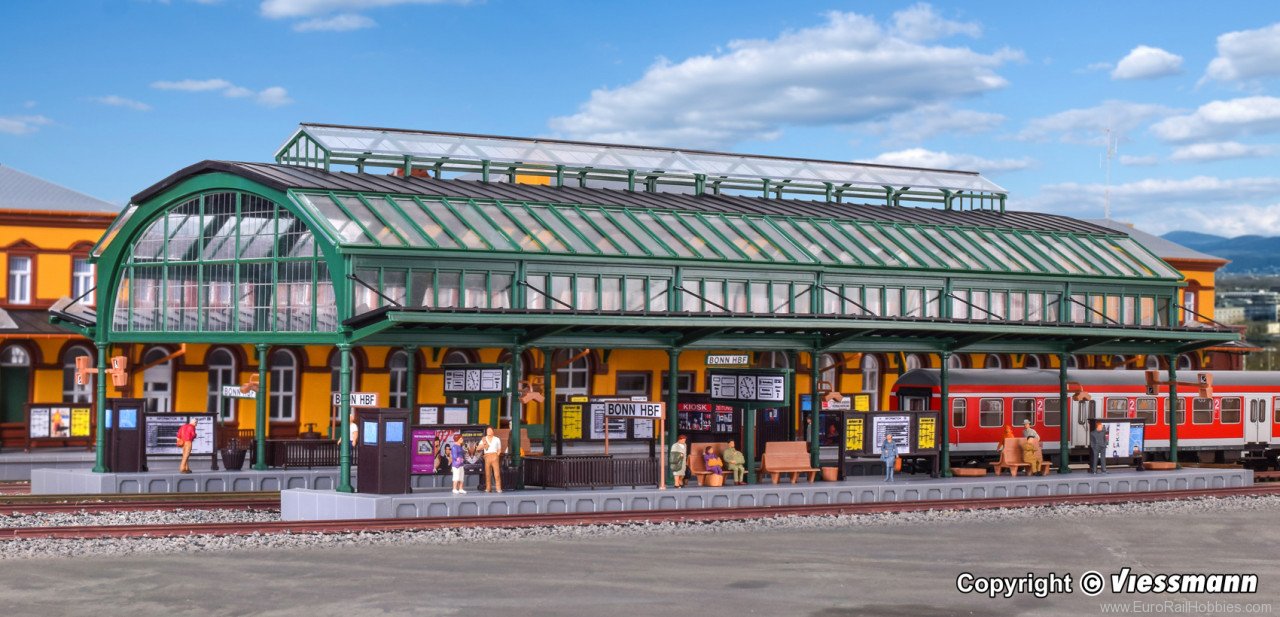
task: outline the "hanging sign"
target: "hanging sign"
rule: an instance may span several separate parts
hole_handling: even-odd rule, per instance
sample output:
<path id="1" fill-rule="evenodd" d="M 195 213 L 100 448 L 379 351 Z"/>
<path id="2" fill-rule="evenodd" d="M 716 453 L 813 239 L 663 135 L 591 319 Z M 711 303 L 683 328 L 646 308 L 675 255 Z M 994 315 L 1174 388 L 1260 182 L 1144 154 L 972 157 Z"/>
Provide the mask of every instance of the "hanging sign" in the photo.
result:
<path id="1" fill-rule="evenodd" d="M 708 371 L 709 390 L 712 402 L 744 404 L 775 404 L 783 407 L 789 398 L 788 386 L 789 378 L 787 371 L 775 370 L 740 370 L 725 369 Z"/>
<path id="2" fill-rule="evenodd" d="M 506 367 L 502 365 L 458 365 L 444 368 L 444 394 L 452 396 L 500 396 L 506 392 Z"/>
<path id="3" fill-rule="evenodd" d="M 750 364 L 750 354 L 713 354 L 706 356 L 705 364 L 708 366 L 746 366 Z"/>
<path id="4" fill-rule="evenodd" d="M 241 386 L 235 385 L 227 385 L 222 387 L 221 391 L 221 395 L 226 398 L 247 399 L 256 399 L 257 392 L 252 390 L 248 391 L 242 390 Z"/>
<path id="5" fill-rule="evenodd" d="M 611 417 L 653 419 L 661 418 L 665 412 L 665 403 L 661 402 L 639 401 L 606 401 L 602 403 L 604 410 L 604 414 Z"/>
<path id="6" fill-rule="evenodd" d="M 378 407 L 378 394 L 375 392 L 354 392 L 349 394 L 350 406 L 363 408 L 366 407 Z M 332 403 L 335 407 L 341 404 L 341 394 L 335 391 L 332 395 Z"/>

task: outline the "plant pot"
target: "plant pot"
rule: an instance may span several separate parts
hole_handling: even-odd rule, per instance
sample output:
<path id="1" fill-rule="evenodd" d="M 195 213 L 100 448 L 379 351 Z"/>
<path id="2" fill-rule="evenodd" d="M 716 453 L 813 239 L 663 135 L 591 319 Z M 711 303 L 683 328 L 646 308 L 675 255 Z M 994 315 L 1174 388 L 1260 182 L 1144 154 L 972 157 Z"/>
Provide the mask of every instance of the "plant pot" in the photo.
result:
<path id="1" fill-rule="evenodd" d="M 227 449 L 223 448 L 220 452 L 224 468 L 229 471 L 238 471 L 243 469 L 243 468 L 248 451 L 243 449 Z"/>
<path id="2" fill-rule="evenodd" d="M 822 467 L 820 468 L 822 480 L 829 482 L 834 482 L 838 480 L 838 467 Z"/>
<path id="3" fill-rule="evenodd" d="M 711 474 L 706 477 L 706 482 L 707 486 L 712 487 L 722 487 L 724 484 L 724 476 L 720 474 Z"/>

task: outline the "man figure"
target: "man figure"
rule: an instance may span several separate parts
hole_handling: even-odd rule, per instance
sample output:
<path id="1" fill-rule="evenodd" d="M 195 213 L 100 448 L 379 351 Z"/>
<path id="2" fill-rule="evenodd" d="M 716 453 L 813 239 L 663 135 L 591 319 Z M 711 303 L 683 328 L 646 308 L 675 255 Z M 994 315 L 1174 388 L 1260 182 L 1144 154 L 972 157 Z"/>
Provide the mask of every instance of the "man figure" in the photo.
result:
<path id="1" fill-rule="evenodd" d="M 502 493 L 500 457 L 501 453 L 501 439 L 495 435 L 493 427 L 487 427 L 485 436 L 480 443 L 483 452 L 484 468 L 485 492 L 492 492 L 496 484 L 497 493 Z"/>
<path id="2" fill-rule="evenodd" d="M 1031 426 L 1031 420 L 1023 420 L 1023 433 L 1022 437 L 1025 439 L 1029 439 L 1033 438 L 1038 439 L 1040 438 L 1037 431 L 1034 430 Z"/>
<path id="3" fill-rule="evenodd" d="M 1042 452 L 1038 446 L 1040 441 L 1037 435 L 1025 439 L 1022 445 L 1023 461 L 1029 465 L 1029 474 L 1036 475 L 1040 474 L 1043 461 L 1043 457 Z"/>
<path id="4" fill-rule="evenodd" d="M 1092 474 L 1097 472 L 1099 465 L 1102 473 L 1106 473 L 1106 458 L 1107 436 L 1104 430 L 1101 422 L 1094 422 L 1094 429 L 1089 432 L 1090 464 L 1090 473 Z"/>
<path id="5" fill-rule="evenodd" d="M 196 418 L 190 418 L 187 423 L 182 424 L 176 433 L 177 443 L 181 448 L 182 452 L 180 466 L 180 473 L 187 474 L 192 473 L 189 467 L 189 458 L 192 450 L 193 442 L 196 436 Z"/>
<path id="6" fill-rule="evenodd" d="M 463 446 L 463 436 L 459 433 L 454 435 L 453 443 L 450 447 L 450 463 L 452 471 L 453 490 L 453 494 L 467 494 L 463 486 L 465 478 L 465 450 Z"/>
<path id="7" fill-rule="evenodd" d="M 889 483 L 894 483 L 894 470 L 896 463 L 898 448 L 897 444 L 892 435 L 886 432 L 885 436 L 885 440 L 882 445 L 881 459 L 885 464 L 885 481 Z"/>
<path id="8" fill-rule="evenodd" d="M 736 449 L 734 440 L 729 440 L 727 446 L 722 453 L 722 457 L 725 464 L 725 469 L 731 472 L 736 485 L 744 484 L 745 462 L 745 457 L 743 453 Z"/>

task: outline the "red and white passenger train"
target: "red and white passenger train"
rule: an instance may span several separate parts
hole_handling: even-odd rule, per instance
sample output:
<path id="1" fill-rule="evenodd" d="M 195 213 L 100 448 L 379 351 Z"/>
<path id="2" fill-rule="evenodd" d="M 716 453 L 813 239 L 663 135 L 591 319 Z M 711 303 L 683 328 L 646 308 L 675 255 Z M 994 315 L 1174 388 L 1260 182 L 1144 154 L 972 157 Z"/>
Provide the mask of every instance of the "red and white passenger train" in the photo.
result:
<path id="1" fill-rule="evenodd" d="M 1213 375 L 1212 397 L 1200 398 L 1198 388 L 1182 385 L 1178 386 L 1178 445 L 1181 459 L 1205 462 L 1227 462 L 1243 459 L 1276 466 L 1280 445 L 1280 372 L 1205 371 Z M 1046 455 L 1060 449 L 1059 374 L 1057 370 L 1013 369 L 953 369 L 949 371 L 949 394 L 951 402 L 950 439 L 953 465 L 995 457 L 995 447 L 1008 425 L 1020 436 L 1023 419 L 1029 420 L 1041 437 Z M 1089 394 L 1092 400 L 1071 400 L 1069 442 L 1072 449 L 1084 454 L 1087 443 L 1088 419 L 1139 419 L 1145 422 L 1145 450 L 1167 458 L 1171 422 L 1166 410 L 1169 398 L 1166 385 L 1157 396 L 1148 396 L 1144 371 L 1068 370 L 1068 379 Z M 893 406 L 906 410 L 940 409 L 940 371 L 936 369 L 913 369 L 901 375 L 893 389 Z M 1193 382 L 1197 373 L 1182 372 L 1179 376 Z"/>

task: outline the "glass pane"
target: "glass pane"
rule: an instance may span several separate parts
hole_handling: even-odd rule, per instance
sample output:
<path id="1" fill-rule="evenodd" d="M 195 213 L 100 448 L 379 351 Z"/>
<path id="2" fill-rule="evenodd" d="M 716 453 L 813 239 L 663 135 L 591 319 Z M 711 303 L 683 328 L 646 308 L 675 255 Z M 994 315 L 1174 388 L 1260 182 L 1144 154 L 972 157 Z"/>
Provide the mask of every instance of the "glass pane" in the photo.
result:
<path id="1" fill-rule="evenodd" d="M 577 283 L 575 308 L 579 310 L 597 310 L 599 305 L 598 288 L 597 290 L 598 281 L 595 277 L 589 276 L 578 276 L 576 282 Z"/>
<path id="2" fill-rule="evenodd" d="M 621 309 L 622 291 L 622 278 L 615 276 L 604 276 L 601 280 L 600 309 L 606 311 L 617 311 Z"/>
<path id="3" fill-rule="evenodd" d="M 903 258 L 912 262 L 917 267 L 932 267 L 937 268 L 943 266 L 941 260 L 931 254 L 927 247 L 921 248 L 916 246 L 906 235 L 903 231 L 892 226 L 884 225 L 879 228 L 883 233 L 897 243 L 893 249 L 899 251 L 905 251 Z M 864 228 L 870 228 L 870 225 L 864 225 Z"/>
<path id="4" fill-rule="evenodd" d="M 956 232 L 939 228 L 925 228 L 925 233 L 929 238 L 953 253 L 956 257 L 964 262 L 969 269 L 999 271 L 1003 270 L 992 259 L 970 246 L 959 246 L 965 242 Z"/>
<path id="5" fill-rule="evenodd" d="M 549 306 L 554 310 L 562 310 L 573 306 L 572 287 L 572 278 L 564 275 L 555 275 L 551 277 L 551 296 L 554 300 Z"/>
<path id="6" fill-rule="evenodd" d="M 490 308 L 510 308 L 512 305 L 512 291 L 514 278 L 511 274 L 503 273 L 490 273 Z"/>
<path id="7" fill-rule="evenodd" d="M 437 308 L 454 308 L 459 307 L 461 280 L 460 273 L 455 271 L 441 271 L 436 274 L 437 285 L 436 292 Z"/>
<path id="8" fill-rule="evenodd" d="M 845 263 L 854 264 L 858 263 L 850 252 L 842 247 L 827 240 L 810 223 L 786 219 L 773 219 L 772 221 L 788 239 L 797 244 L 824 263 Z M 802 231 L 801 225 L 805 226 Z"/>
<path id="9" fill-rule="evenodd" d="M 1071 262 L 1080 267 L 1082 271 L 1092 274 L 1106 276 L 1114 275 L 1112 271 L 1097 263 L 1097 259 L 1090 254 L 1081 250 L 1077 250 L 1070 242 L 1056 236 L 1043 238 L 1045 242 L 1054 250 L 1065 257 Z"/>
<path id="10" fill-rule="evenodd" d="M 704 310 L 708 312 L 723 312 L 725 305 L 725 282 L 722 280 L 706 280 L 703 286 L 703 294 L 707 301 Z"/>
<path id="11" fill-rule="evenodd" d="M 410 279 L 410 292 L 412 295 L 412 300 L 408 306 L 423 307 L 430 307 L 434 306 L 435 295 L 434 280 L 434 270 L 413 270 Z"/>
<path id="12" fill-rule="evenodd" d="M 1130 238 L 1115 238 L 1115 243 L 1150 270 L 1157 277 L 1178 279 L 1182 276 L 1163 262 L 1140 246 Z"/>
<path id="13" fill-rule="evenodd" d="M 1058 273 L 1065 272 L 1065 269 L 1045 260 L 1049 259 L 1042 255 L 1031 247 L 1020 235 L 1009 232 L 989 231 L 992 236 L 1001 238 L 1011 249 L 1018 258 L 1028 262 L 1033 266 L 1033 270 L 1037 270 Z"/>
<path id="14" fill-rule="evenodd" d="M 644 210 L 628 211 L 642 227 L 658 239 L 655 248 L 650 249 L 657 255 L 661 255 L 665 252 L 670 255 L 674 255 L 682 257 L 690 257 L 694 255 L 680 240 L 676 238 L 664 227 L 657 222 L 652 214 Z M 621 218 L 623 214 L 617 214 L 616 218 Z"/>
<path id="15" fill-rule="evenodd" d="M 1092 250 L 1092 254 L 1096 255 L 1121 273 L 1126 276 L 1141 275 L 1141 271 L 1136 268 L 1126 260 L 1122 259 L 1113 249 L 1110 245 L 1104 243 L 1099 240 L 1085 236 L 1074 237 L 1074 241 L 1086 246 Z"/>
<path id="16" fill-rule="evenodd" d="M 668 291 L 670 287 L 670 281 L 666 279 L 654 278 L 649 278 L 648 289 L 649 310 L 654 311 L 665 311 L 669 310 L 668 299 Z"/>
<path id="17" fill-rule="evenodd" d="M 968 290 L 953 290 L 951 301 L 952 306 L 951 313 L 953 318 L 958 319 L 965 319 L 969 318 L 970 311 L 970 307 L 968 303 Z"/>
<path id="18" fill-rule="evenodd" d="M 440 200 L 429 200 L 425 199 L 421 201 L 427 208 L 443 225 L 447 229 L 460 239 L 465 248 L 484 250 L 489 247 L 477 232 L 465 224 Z"/>
<path id="19" fill-rule="evenodd" d="M 531 252 L 546 252 L 544 245 L 535 237 L 536 231 L 525 232 L 527 225 L 522 226 L 516 222 L 518 218 L 515 213 L 520 209 L 517 204 L 507 209 L 494 204 L 484 203 L 476 205 L 480 210 L 496 223 L 499 227 L 522 251 Z"/>
<path id="20" fill-rule="evenodd" d="M 446 233 L 443 227 L 436 221 L 428 215 L 426 211 L 413 200 L 401 198 L 396 198 L 395 202 L 409 217 L 415 225 L 425 233 L 439 248 L 460 248 L 460 244 Z"/>
<path id="21" fill-rule="evenodd" d="M 417 247 L 429 247 L 430 245 L 417 230 L 418 224 L 413 220 L 409 218 L 408 213 L 416 210 L 421 214 L 420 209 L 415 206 L 413 209 L 402 213 L 401 209 L 390 203 L 389 198 L 382 196 L 367 196 L 366 200 L 379 215 L 389 223 L 410 246 Z"/>
<path id="22" fill-rule="evenodd" d="M 747 290 L 748 287 L 746 281 L 727 281 L 727 294 L 725 300 L 725 306 L 731 311 L 735 313 L 744 313 L 748 311 L 749 307 L 749 300 Z"/>
<path id="23" fill-rule="evenodd" d="M 738 260 L 745 258 L 735 250 L 733 246 L 726 246 L 726 240 L 722 239 L 706 224 L 691 214 L 678 214 L 677 217 L 687 226 L 692 229 L 695 236 L 710 244 L 722 254 L 724 259 Z M 733 243 L 733 239 L 729 238 L 728 242 Z"/>
<path id="24" fill-rule="evenodd" d="M 854 224 L 846 222 L 838 222 L 838 226 L 855 238 L 865 237 L 869 241 L 863 246 L 888 266 L 920 267 L 921 264 L 905 255 L 900 248 L 893 244 L 880 230 L 869 225 Z"/>
<path id="25" fill-rule="evenodd" d="M 995 240 L 976 230 L 961 230 L 962 235 L 970 241 L 974 246 L 973 252 L 984 250 L 997 260 L 999 264 L 1016 272 L 1025 272 L 1024 259 L 1015 256 L 1004 247 L 1000 246 L 998 236 L 994 236 Z M 997 266 L 994 270 L 1000 270 Z"/>
<path id="26" fill-rule="evenodd" d="M 338 200 L 372 235 L 378 244 L 385 246 L 404 246 L 404 244 L 388 225 L 379 220 L 369 208 L 360 200 L 354 197 L 340 196 Z"/>
<path id="27" fill-rule="evenodd" d="M 489 222 L 482 213 L 482 206 L 474 202 L 455 201 L 451 200 L 449 202 L 464 220 L 469 227 L 481 235 L 494 250 L 512 250 L 516 248 L 499 230 L 505 224 L 497 221 Z M 505 225 L 513 225 L 510 221 L 506 220 Z"/>
<path id="28" fill-rule="evenodd" d="M 769 220 L 751 217 L 750 221 L 767 237 L 769 242 L 785 251 L 789 255 L 783 255 L 778 258 L 805 263 L 814 263 L 796 244 L 803 243 L 799 238 L 787 235 L 774 227 Z M 813 251 L 813 255 L 820 260 L 827 260 L 827 256 L 821 251 Z"/>
<path id="29" fill-rule="evenodd" d="M 563 242 L 567 242 L 573 252 L 591 254 L 595 252 L 593 248 L 578 235 L 573 232 L 562 220 L 554 215 L 548 206 L 529 205 L 525 207 L 540 223 L 538 228 L 544 228 L 558 236 Z M 507 207 L 514 209 L 515 205 Z M 540 233 L 539 238 L 543 237 Z"/>
<path id="30" fill-rule="evenodd" d="M 526 302 L 527 308 L 534 309 L 543 309 L 547 308 L 546 288 L 547 278 L 545 275 L 528 275 L 525 280 L 532 289 L 526 289 Z"/>
<path id="31" fill-rule="evenodd" d="M 587 241 L 601 253 L 609 255 L 617 255 L 621 254 L 618 248 L 607 239 L 580 214 L 576 209 L 568 207 L 557 208 L 556 212 L 565 218 L 569 225 L 586 237 Z"/>
<path id="32" fill-rule="evenodd" d="M 764 282 L 752 282 L 750 285 L 750 310 L 752 313 L 765 314 L 769 313 L 771 308 L 770 304 L 769 287 L 768 283 Z"/>
<path id="33" fill-rule="evenodd" d="M 940 260 L 953 269 L 973 269 L 971 265 L 963 263 L 951 256 L 937 244 L 931 241 L 935 239 L 934 237 L 926 238 L 925 234 L 918 229 L 912 226 L 904 226 L 902 230 L 910 239 L 914 241 L 922 247 L 925 254 L 936 260 Z"/>
<path id="34" fill-rule="evenodd" d="M 745 239 L 749 244 L 743 246 L 742 250 L 755 259 L 759 258 L 754 256 L 756 251 L 763 251 L 764 255 L 774 261 L 793 261 L 784 251 L 777 246 L 766 236 L 755 228 L 744 218 L 733 216 L 712 217 L 712 223 L 717 229 L 728 236 L 733 237 L 731 232 Z"/>
<path id="35" fill-rule="evenodd" d="M 626 212 L 619 210 L 606 210 L 605 214 L 612 220 L 613 224 L 630 234 L 638 242 L 642 245 L 640 254 L 646 254 L 643 252 L 646 248 L 652 255 L 660 257 L 675 255 L 673 251 L 669 250 L 660 243 L 654 241 L 648 231 L 659 235 L 659 231 L 651 228 L 647 230 L 642 228 Z"/>
<path id="36" fill-rule="evenodd" d="M 1071 273 L 1091 273 L 1087 264 L 1080 263 L 1079 259 L 1057 250 L 1056 244 L 1053 238 L 1026 234 L 1025 239 L 1043 252 L 1059 266 Z"/>
<path id="37" fill-rule="evenodd" d="M 339 242 L 345 244 L 372 244 L 372 240 L 363 232 L 353 219 L 336 206 L 327 195 L 316 195 L 300 194 L 299 196 L 302 202 L 321 215 L 333 227 L 337 234 Z"/>
<path id="38" fill-rule="evenodd" d="M 219 193 L 204 196 L 204 224 L 208 238 L 201 254 L 203 260 L 228 259 L 234 258 L 235 241 L 235 230 L 238 226 L 235 195 L 231 193 Z"/>
<path id="39" fill-rule="evenodd" d="M 607 216 L 603 211 L 595 209 L 588 209 L 584 211 L 589 219 L 611 239 L 622 248 L 625 254 L 633 256 L 644 256 L 647 254 L 616 225 L 611 217 Z"/>
<path id="40" fill-rule="evenodd" d="M 395 269 L 385 269 L 383 272 L 382 293 L 396 303 L 402 306 L 405 305 L 407 286 L 407 271 Z"/>
<path id="41" fill-rule="evenodd" d="M 646 283 L 645 279 L 632 277 L 626 280 L 626 310 L 629 311 L 641 312 L 646 310 L 647 302 Z"/>
<path id="42" fill-rule="evenodd" d="M 695 234 L 682 224 L 674 214 L 666 213 L 652 213 L 655 217 L 672 230 L 689 246 L 697 253 L 693 256 L 710 259 L 719 259 L 720 255 L 708 246 L 708 240 Z"/>

